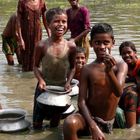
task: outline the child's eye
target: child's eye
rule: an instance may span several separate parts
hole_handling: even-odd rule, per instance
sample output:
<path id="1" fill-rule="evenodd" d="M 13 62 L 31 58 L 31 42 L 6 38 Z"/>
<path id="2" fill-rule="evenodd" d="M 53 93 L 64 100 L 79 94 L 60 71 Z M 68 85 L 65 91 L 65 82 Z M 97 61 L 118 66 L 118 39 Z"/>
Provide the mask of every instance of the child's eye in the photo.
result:
<path id="1" fill-rule="evenodd" d="M 95 41 L 95 45 L 100 45 L 102 43 L 99 41 Z"/>
<path id="2" fill-rule="evenodd" d="M 63 20 L 65 21 L 62 21 L 62 23 L 66 23 L 68 21 Z"/>
<path id="3" fill-rule="evenodd" d="M 105 41 L 104 44 L 104 45 L 108 45 L 110 42 L 109 41 Z"/>

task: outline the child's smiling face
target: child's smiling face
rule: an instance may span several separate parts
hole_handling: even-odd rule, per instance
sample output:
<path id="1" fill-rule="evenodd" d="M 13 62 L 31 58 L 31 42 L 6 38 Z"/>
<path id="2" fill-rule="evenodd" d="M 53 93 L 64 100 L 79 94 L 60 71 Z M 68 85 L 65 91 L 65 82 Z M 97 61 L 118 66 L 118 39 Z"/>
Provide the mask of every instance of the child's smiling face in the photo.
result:
<path id="1" fill-rule="evenodd" d="M 81 52 L 82 53 L 77 53 L 76 55 L 75 64 L 76 62 L 76 67 L 77 69 L 81 69 L 86 63 L 86 59 L 85 54 Z"/>
<path id="2" fill-rule="evenodd" d="M 93 47 L 97 57 L 100 58 L 106 57 L 105 56 L 107 53 L 109 48 L 110 50 L 113 46 L 115 41 L 114 41 L 110 35 L 111 34 L 105 33 L 98 33 L 100 34 L 96 34 L 94 38 L 91 42 L 91 46 Z"/>
<path id="3" fill-rule="evenodd" d="M 49 22 L 49 27 L 51 31 L 51 34 L 54 35 L 59 36 L 63 36 L 67 30 L 67 15 L 63 13 L 62 14 L 58 14 L 54 15 L 50 23 Z"/>
<path id="4" fill-rule="evenodd" d="M 123 59 L 127 64 L 131 64 L 136 63 L 137 57 L 137 56 L 136 52 L 131 49 L 131 47 L 127 46 L 129 47 L 126 47 L 122 48 L 121 53 L 121 55 Z"/>

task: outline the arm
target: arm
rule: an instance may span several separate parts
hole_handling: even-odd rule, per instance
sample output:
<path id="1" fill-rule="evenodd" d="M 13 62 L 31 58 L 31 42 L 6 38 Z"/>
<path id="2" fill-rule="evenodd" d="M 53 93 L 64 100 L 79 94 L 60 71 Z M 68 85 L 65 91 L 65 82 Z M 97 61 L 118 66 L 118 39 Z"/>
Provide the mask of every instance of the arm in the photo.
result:
<path id="1" fill-rule="evenodd" d="M 45 1 L 42 9 L 42 17 L 43 23 L 48 35 L 49 38 L 51 34 L 47 24 L 45 13 L 47 11 L 45 3 Z"/>
<path id="2" fill-rule="evenodd" d="M 127 75 L 128 68 L 126 63 L 124 62 L 116 63 L 115 59 L 112 56 L 108 55 L 107 55 L 104 61 L 104 62 L 106 66 L 106 71 L 109 77 L 110 81 L 111 85 L 112 83 L 112 88 L 115 95 L 115 96 L 120 97 L 122 95 L 123 91 L 124 84 L 125 82 L 125 78 Z M 116 71 L 115 73 L 113 69 L 114 65 L 116 67 Z"/>
<path id="3" fill-rule="evenodd" d="M 38 46 L 35 48 L 35 52 L 34 59 L 35 60 L 34 67 L 34 73 L 37 79 L 39 84 L 38 87 L 40 90 L 46 90 L 46 84 L 43 78 L 42 72 L 39 70 L 39 66 L 43 56 L 43 47 L 42 46 Z"/>
<path id="4" fill-rule="evenodd" d="M 127 128 L 130 128 L 134 126 L 135 124 L 136 126 L 136 112 L 125 112 L 125 116 Z"/>
<path id="5" fill-rule="evenodd" d="M 18 5 L 17 14 L 16 27 L 16 38 L 18 46 L 22 49 L 20 50 L 25 50 L 25 44 L 22 36 L 21 29 L 21 21 L 22 17 L 21 19 L 22 10 L 21 1 L 19 0 Z"/>
<path id="6" fill-rule="evenodd" d="M 70 88 L 70 84 L 72 79 L 73 79 L 75 72 L 75 63 L 76 49 L 76 45 L 74 44 L 70 41 L 68 43 L 70 47 L 69 48 L 69 56 L 70 70 L 67 77 L 67 81 L 65 85 L 65 88 L 66 90 Z"/>
<path id="7" fill-rule="evenodd" d="M 90 29 L 87 29 L 85 30 L 80 34 L 74 38 L 74 42 L 80 41 L 79 40 L 87 35 L 90 31 Z"/>
<path id="8" fill-rule="evenodd" d="M 88 89 L 88 69 L 84 66 L 82 69 L 80 79 L 79 92 L 78 101 L 78 105 L 80 113 L 81 113 L 88 125 L 93 139 L 104 140 L 105 140 L 105 137 L 103 133 L 99 128 L 93 119 L 93 117 L 92 117 L 88 108 L 86 104 Z"/>

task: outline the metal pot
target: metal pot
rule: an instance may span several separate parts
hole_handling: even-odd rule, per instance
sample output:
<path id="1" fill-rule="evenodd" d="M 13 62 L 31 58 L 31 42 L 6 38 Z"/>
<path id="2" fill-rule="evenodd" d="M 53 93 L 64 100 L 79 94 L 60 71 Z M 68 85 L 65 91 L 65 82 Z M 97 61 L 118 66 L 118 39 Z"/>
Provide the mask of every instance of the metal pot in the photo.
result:
<path id="1" fill-rule="evenodd" d="M 69 94 L 69 96 L 74 96 L 79 94 L 79 86 L 78 88 L 79 81 L 75 79 L 72 79 L 71 83 L 72 89 L 72 90 Z"/>
<path id="2" fill-rule="evenodd" d="M 61 118 L 63 119 L 70 115 L 70 114 L 74 113 L 75 109 L 74 105 L 72 103 L 67 110 L 62 113 Z"/>
<path id="3" fill-rule="evenodd" d="M 64 107 L 70 105 L 71 105 L 71 98 L 68 94 L 71 90 L 66 91 L 65 92 L 64 87 L 56 86 L 47 86 L 47 88 L 46 92 L 41 93 L 37 98 L 37 102 L 44 105 L 56 106 L 60 107 Z"/>
<path id="4" fill-rule="evenodd" d="M 28 128 L 29 128 L 30 124 L 31 123 L 26 120 L 25 119 L 25 114 L 26 114 L 25 110 L 21 109 L 3 109 L 1 110 L 0 111 L 0 132 L 15 132 L 24 130 Z"/>

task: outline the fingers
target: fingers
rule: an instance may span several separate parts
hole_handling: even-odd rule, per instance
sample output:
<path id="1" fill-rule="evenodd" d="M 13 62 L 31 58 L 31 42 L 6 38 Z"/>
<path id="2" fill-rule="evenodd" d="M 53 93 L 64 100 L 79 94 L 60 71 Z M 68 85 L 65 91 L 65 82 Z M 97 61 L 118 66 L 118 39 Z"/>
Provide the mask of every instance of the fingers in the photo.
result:
<path id="1" fill-rule="evenodd" d="M 116 65 L 116 61 L 115 60 L 112 56 L 108 55 L 106 55 L 105 59 L 104 57 L 104 62 L 106 66 L 106 70 L 108 71 L 111 70 L 114 65 Z"/>
<path id="2" fill-rule="evenodd" d="M 115 58 L 109 55 L 105 55 L 107 56 L 104 58 L 104 61 L 113 65 L 116 65 L 116 60 L 114 59 Z"/>

